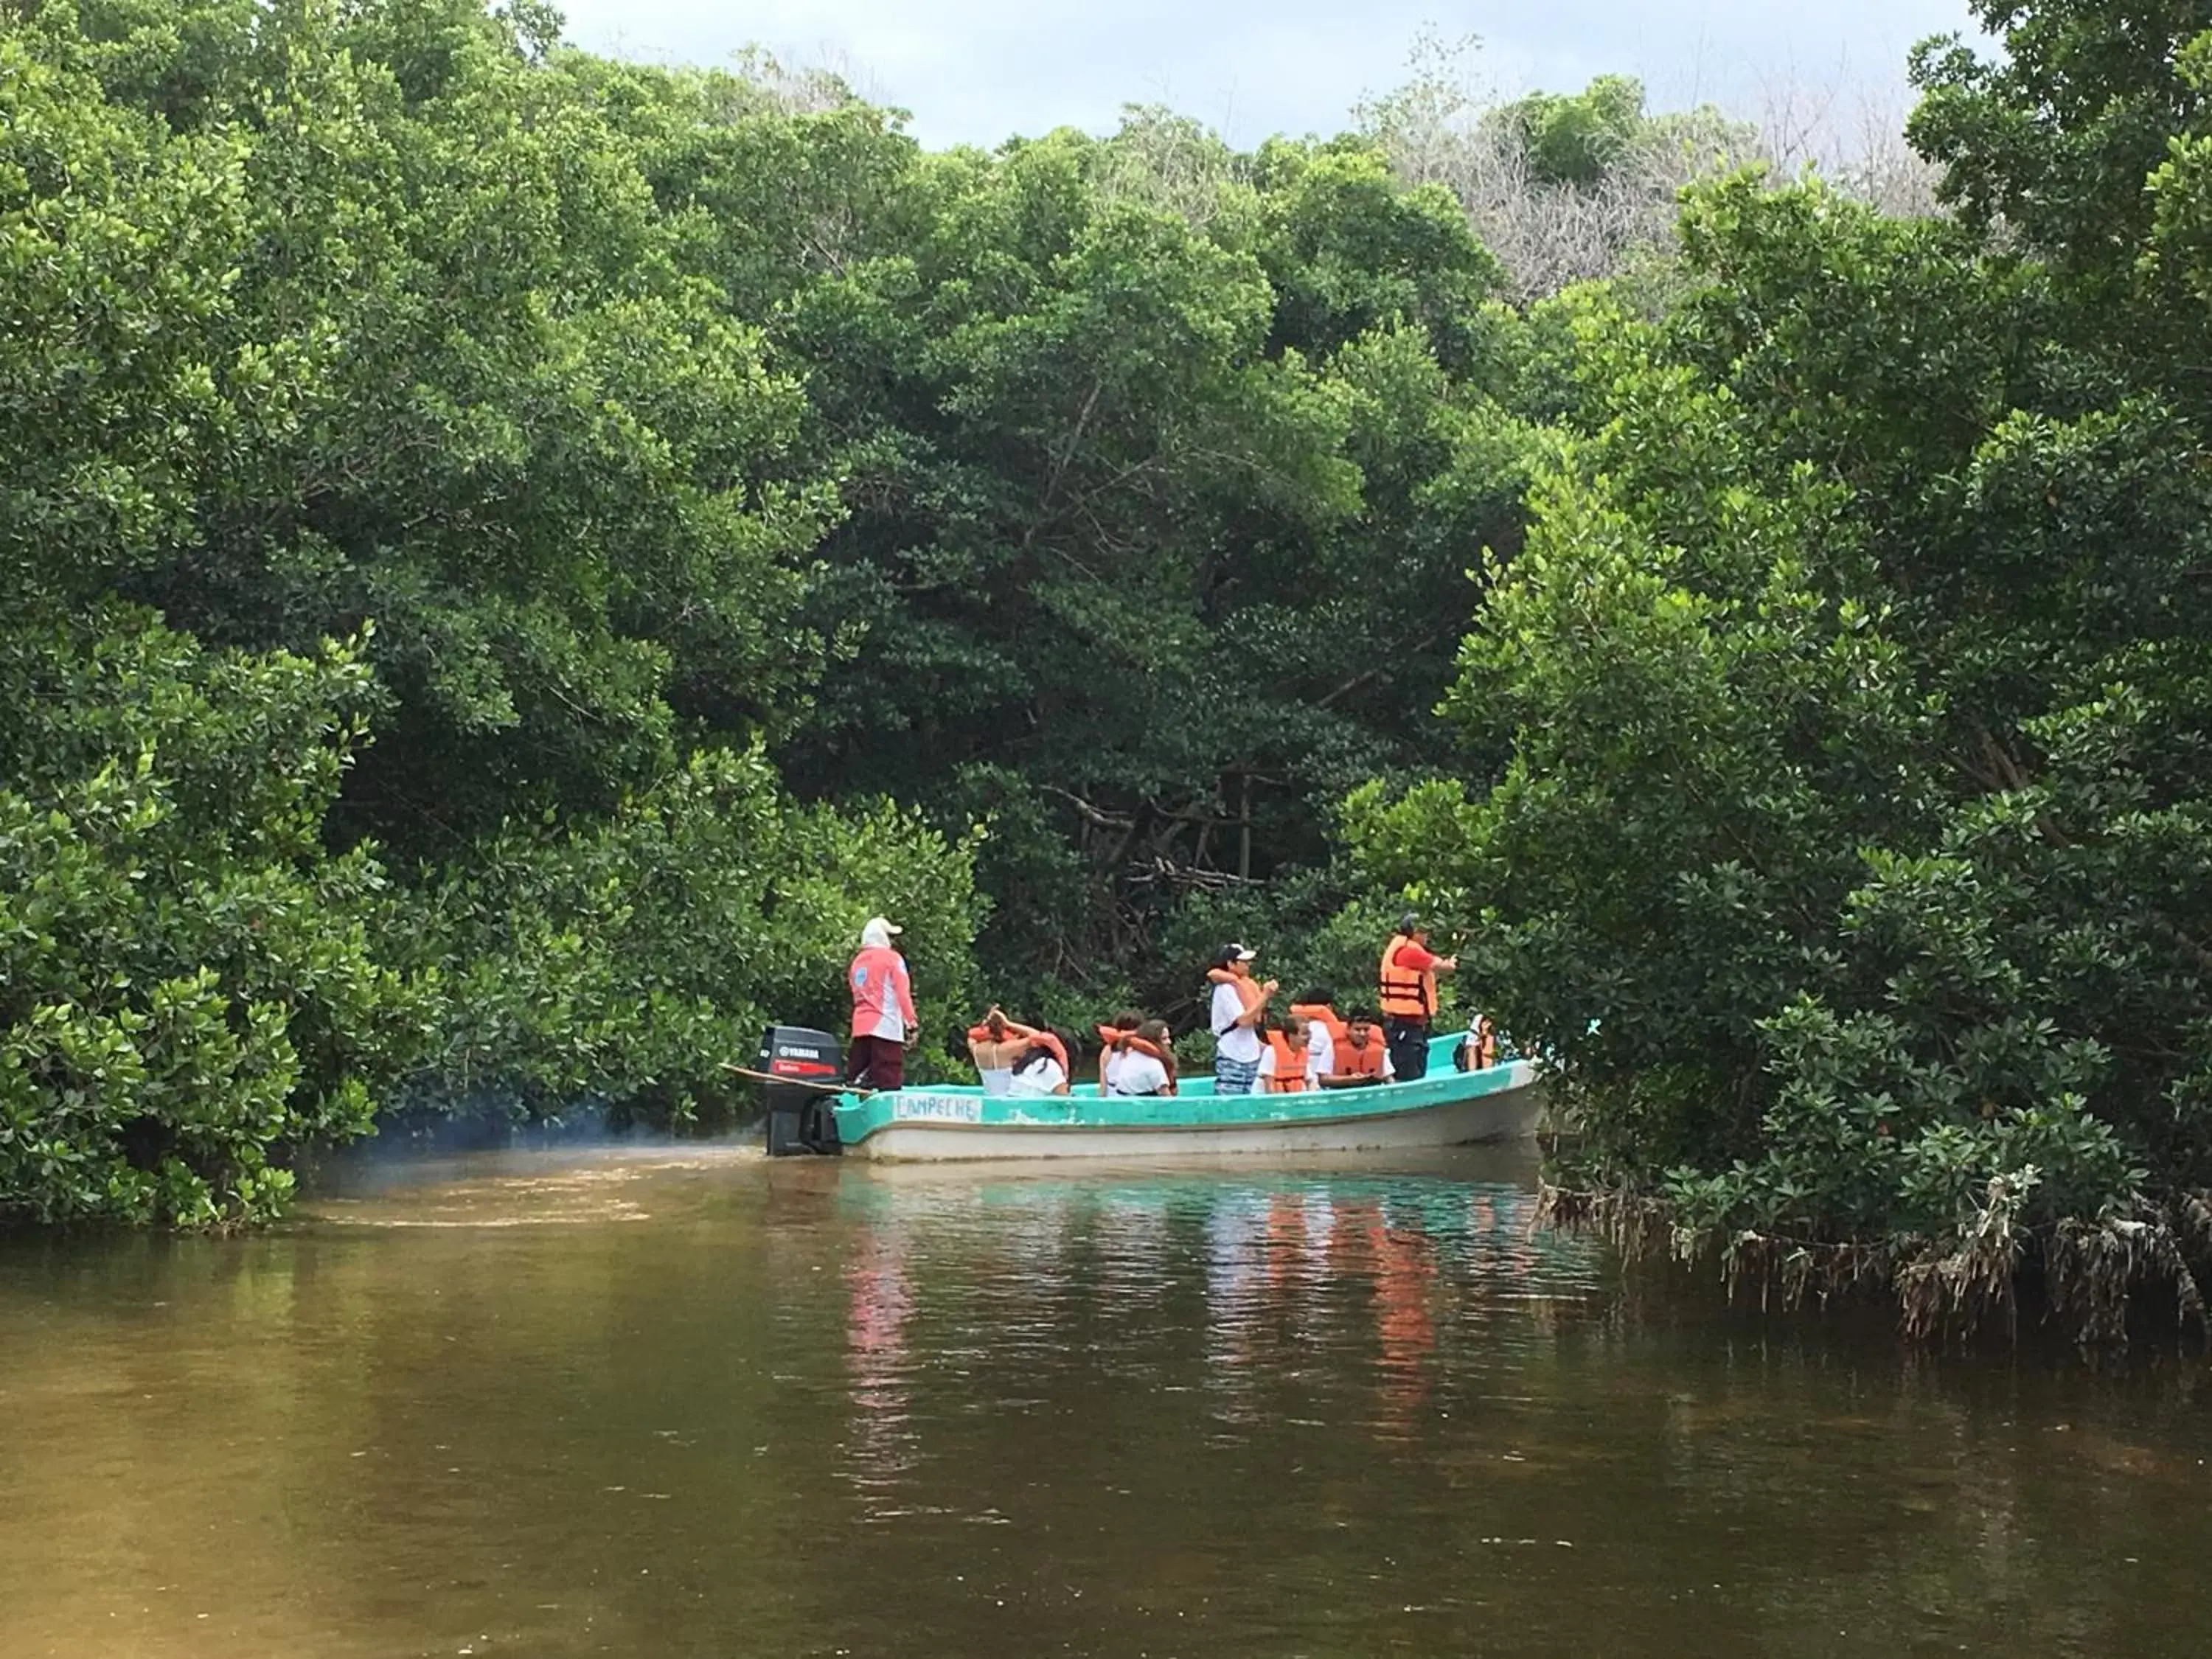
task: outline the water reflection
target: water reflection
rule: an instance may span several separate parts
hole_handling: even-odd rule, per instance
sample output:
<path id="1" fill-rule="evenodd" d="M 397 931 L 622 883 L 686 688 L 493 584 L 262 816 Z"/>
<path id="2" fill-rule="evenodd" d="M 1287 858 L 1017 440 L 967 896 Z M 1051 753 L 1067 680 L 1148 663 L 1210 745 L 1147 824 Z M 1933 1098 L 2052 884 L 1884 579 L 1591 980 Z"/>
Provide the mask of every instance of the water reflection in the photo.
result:
<path id="1" fill-rule="evenodd" d="M 1590 1303 L 1604 1285 L 1601 1252 L 1587 1240 L 1534 1231 L 1534 1197 L 1526 1183 L 1442 1177 L 1431 1171 L 1281 1174 L 1048 1170 L 1015 1173 L 942 1170 L 854 1172 L 841 1194 L 854 1220 L 858 1265 L 849 1272 L 853 1443 L 873 1447 L 887 1404 L 903 1404 L 886 1382 L 907 1363 L 903 1348 L 887 1361 L 882 1334 L 889 1323 L 903 1332 L 917 1297 L 931 1304 L 931 1350 L 999 1353 L 1027 1346 L 1048 1366 L 1093 1345 L 1096 1330 L 1157 1320 L 1180 1304 L 1194 1307 L 1202 1363 L 1198 1378 L 1223 1433 L 1281 1410 L 1355 1409 L 1354 1420 L 1378 1441 L 1407 1443 L 1419 1435 L 1439 1366 L 1440 1332 L 1462 1344 L 1494 1337 L 1488 1310 L 1506 1304 Z M 942 1288 L 933 1296 L 890 1264 L 907 1261 Z M 1286 1403 L 1285 1388 L 1309 1391 L 1304 1404 Z"/>
<path id="2" fill-rule="evenodd" d="M 2073 1364 L 1905 1356 L 1886 1335 L 1716 1313 L 1709 1297 L 1629 1284 L 1589 1242 L 1530 1231 L 1532 1170 L 1509 1157 L 1283 1169 L 897 1171 L 676 1155 L 605 1160 L 475 1159 L 350 1194 L 292 1231 L 246 1240 L 19 1242 L 0 1260 L 0 1654 L 12 1659 L 447 1653 L 1143 1654 L 1861 1655 L 1982 1650 L 2191 1659 L 2207 1645 L 2201 1564 L 2212 1546 L 2212 1426 L 2201 1358 L 2095 1375 Z"/>

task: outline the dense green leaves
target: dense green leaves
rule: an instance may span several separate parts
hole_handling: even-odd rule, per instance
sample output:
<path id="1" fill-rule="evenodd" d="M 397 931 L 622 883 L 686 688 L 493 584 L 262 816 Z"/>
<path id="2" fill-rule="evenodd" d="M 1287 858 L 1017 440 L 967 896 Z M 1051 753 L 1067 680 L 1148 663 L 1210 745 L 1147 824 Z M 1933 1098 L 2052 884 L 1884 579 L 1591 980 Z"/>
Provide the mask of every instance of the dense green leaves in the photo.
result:
<path id="1" fill-rule="evenodd" d="M 800 787 L 830 797 L 882 790 L 927 803 L 948 823 L 991 815 L 982 876 L 998 907 L 986 954 L 1007 993 L 1041 973 L 1077 975 L 1103 997 L 1131 982 L 1150 1000 L 1180 999 L 1190 970 L 1158 949 L 1177 908 L 1225 879 L 1271 878 L 1326 865 L 1332 802 L 1358 780 L 1431 755 L 1428 710 L 1443 688 L 1475 551 L 1514 538 L 1531 431 L 1503 404 L 1517 319 L 1484 303 L 1496 270 L 1447 197 L 1405 188 L 1364 146 L 1274 144 L 1240 158 L 1151 115 L 1104 142 L 1060 132 L 988 158 L 964 152 L 920 161 L 908 185 L 921 230 L 896 250 L 816 281 L 793 300 L 774 333 L 806 371 L 827 463 L 845 473 L 848 518 L 830 537 L 809 620 L 849 643 L 811 714 L 778 750 Z"/>
<path id="2" fill-rule="evenodd" d="M 1699 191 L 1684 215 L 1687 285 L 1656 325 L 1587 308 L 1579 319 L 1577 436 L 1537 489 L 1528 550 L 1489 586 L 1448 708 L 1474 755 L 1508 758 L 1464 781 L 1355 796 L 1351 823 L 1367 867 L 1480 919 L 1465 957 L 1509 1029 L 1550 1048 L 1576 1092 L 1586 1180 L 1667 1201 L 1675 1221 L 1810 1283 L 1849 1283 L 1878 1258 L 1916 1322 L 2003 1297 L 2030 1243 L 2067 1283 L 2087 1227 L 2136 1228 L 2118 1254 L 2160 1276 L 2183 1273 L 2163 1218 L 2212 1179 L 2207 1023 L 2212 637 L 2195 595 L 2206 569 L 2205 408 L 2188 369 L 2206 348 L 2202 304 L 2176 297 L 2197 276 L 2195 109 L 2169 52 L 2212 18 L 2144 32 L 2128 7 L 2082 3 L 1984 8 L 2011 30 L 2004 64 L 1929 55 L 1916 133 L 1948 163 L 1962 223 L 1887 222 L 1815 187 L 1772 192 L 1738 180 Z M 2111 1298 L 2069 1309 L 2082 1329 L 2111 1328 Z"/>
<path id="3" fill-rule="evenodd" d="M 0 646 L 8 787 L 0 789 L 0 1212 L 198 1223 L 268 1214 L 291 1190 L 272 1153 L 306 1139 L 358 1133 L 369 1124 L 374 1087 L 395 1079 L 427 1013 L 417 995 L 372 949 L 370 924 L 384 880 L 368 849 L 325 854 L 319 830 L 375 698 L 355 651 L 329 647 L 313 658 L 212 653 L 139 616 L 112 612 L 87 629 L 16 629 Z"/>
<path id="4" fill-rule="evenodd" d="M 799 620 L 811 551 L 840 508 L 836 482 L 803 449 L 809 404 L 758 325 L 803 273 L 729 264 L 677 184 L 687 164 L 761 128 L 737 83 L 631 72 L 556 50 L 544 8 L 447 0 L 263 5 L 49 0 L 0 15 L 0 441 L 12 459 L 0 496 L 0 848 L 4 1112 L 0 1212 L 207 1222 L 266 1215 L 289 1188 L 272 1162 L 299 1141 L 362 1133 L 374 1106 L 609 1110 L 674 1122 L 728 1104 L 723 1060 L 750 1054 L 768 1017 L 823 1017 L 863 917 L 901 906 L 933 951 L 918 980 L 935 1016 L 969 1001 L 971 843 L 869 800 L 842 814 L 786 798 L 759 745 L 799 715 L 824 647 Z M 882 123 L 785 118 L 781 158 L 881 159 Z M 807 230 L 759 225 L 783 258 Z"/>
<path id="5" fill-rule="evenodd" d="M 769 1018 L 837 1020 L 837 967 L 869 913 L 908 925 L 932 1066 L 979 995 L 1074 1024 L 1124 999 L 1184 1013 L 1195 958 L 1228 933 L 1261 939 L 1285 976 L 1365 985 L 1387 905 L 1409 894 L 1465 933 L 1462 990 L 1557 1060 L 1581 1115 L 1585 1175 L 1715 1234 L 1819 1251 L 1880 1243 L 1900 1283 L 1967 1285 L 2004 1253 L 2145 1223 L 2212 1179 L 2212 703 L 2204 297 L 2212 291 L 2211 16 L 2082 0 L 1981 5 L 2007 56 L 1924 50 L 1917 139 L 1945 168 L 1954 219 L 1887 219 L 1830 191 L 1732 177 L 1692 190 L 1662 257 L 1671 190 L 1753 143 L 1711 111 L 1657 117 L 1625 78 L 1480 112 L 1430 82 L 1373 106 L 1365 137 L 1236 150 L 1172 113 L 934 155 L 826 78 L 649 69 L 567 50 L 545 7 L 462 0 L 43 0 L 0 15 L 0 1212 L 206 1222 L 270 1213 L 293 1144 L 362 1131 L 379 1109 L 716 1119 L 735 1105 L 723 1070 Z"/>

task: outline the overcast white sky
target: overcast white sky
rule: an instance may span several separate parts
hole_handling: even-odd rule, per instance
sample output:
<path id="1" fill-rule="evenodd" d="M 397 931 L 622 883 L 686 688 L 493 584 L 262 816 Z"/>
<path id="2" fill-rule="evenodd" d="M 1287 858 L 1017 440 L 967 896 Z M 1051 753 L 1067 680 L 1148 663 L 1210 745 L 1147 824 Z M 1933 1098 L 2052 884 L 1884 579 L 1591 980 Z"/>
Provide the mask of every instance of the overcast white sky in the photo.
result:
<path id="1" fill-rule="evenodd" d="M 1638 74 L 1661 108 L 1711 100 L 1749 115 L 1778 84 L 1872 94 L 1904 106 L 1903 64 L 1907 46 L 1922 36 L 1968 28 L 1967 0 L 1846 0 L 1820 6 L 1777 0 L 557 0 L 568 17 L 568 38 L 591 49 L 659 62 L 718 63 L 750 42 L 807 62 L 830 60 L 872 98 L 908 109 L 925 143 L 994 144 L 1014 132 L 1035 134 L 1060 125 L 1109 130 L 1126 102 L 1166 102 L 1248 145 L 1273 132 L 1336 131 L 1359 96 L 1399 83 L 1413 43 L 1425 24 L 1446 38 L 1481 37 L 1481 78 L 1504 91 L 1577 88 L 1598 72 Z"/>

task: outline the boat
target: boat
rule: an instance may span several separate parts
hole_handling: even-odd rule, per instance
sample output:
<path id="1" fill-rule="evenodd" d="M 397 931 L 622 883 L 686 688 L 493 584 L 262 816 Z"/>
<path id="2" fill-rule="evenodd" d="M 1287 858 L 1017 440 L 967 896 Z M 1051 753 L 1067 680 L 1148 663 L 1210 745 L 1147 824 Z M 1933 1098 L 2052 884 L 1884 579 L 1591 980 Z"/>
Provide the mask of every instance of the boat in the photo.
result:
<path id="1" fill-rule="evenodd" d="M 1431 1039 L 1429 1074 L 1420 1079 L 1330 1090 L 1217 1097 L 1212 1076 L 1186 1079 L 1175 1097 L 1103 1097 L 1094 1085 L 1075 1085 L 1066 1096 L 990 1095 L 976 1085 L 916 1085 L 868 1094 L 840 1093 L 833 1107 L 837 1140 L 846 1155 L 888 1161 L 940 1162 L 1031 1158 L 1206 1157 L 1282 1152 L 1340 1152 L 1434 1147 L 1524 1138 L 1534 1133 L 1540 1104 L 1535 1067 L 1520 1058 L 1466 1073 L 1453 1069 L 1452 1054 L 1462 1037 L 1456 1032 Z"/>

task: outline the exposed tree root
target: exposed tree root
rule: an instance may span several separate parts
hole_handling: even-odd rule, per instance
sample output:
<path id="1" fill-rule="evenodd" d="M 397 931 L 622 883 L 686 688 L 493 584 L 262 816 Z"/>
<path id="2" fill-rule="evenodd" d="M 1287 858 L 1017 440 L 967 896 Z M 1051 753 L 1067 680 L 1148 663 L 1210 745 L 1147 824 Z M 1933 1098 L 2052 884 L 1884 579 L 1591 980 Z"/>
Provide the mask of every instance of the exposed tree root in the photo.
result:
<path id="1" fill-rule="evenodd" d="M 2136 1295 L 2148 1291 L 2173 1295 L 2178 1328 L 2212 1335 L 2202 1276 L 2212 1262 L 2212 1193 L 2182 1194 L 2147 1218 L 2092 1223 L 2070 1220 L 2045 1229 L 2020 1226 L 1996 1182 L 1974 1226 L 1962 1237 L 1940 1242 L 1911 1237 L 1874 1242 L 1838 1242 L 1741 1231 L 1724 1237 L 1679 1224 L 1663 1200 L 1625 1189 L 1566 1189 L 1546 1184 L 1540 1193 L 1537 1224 L 1594 1233 L 1632 1261 L 1665 1251 L 1676 1262 L 1692 1264 L 1717 1252 L 1728 1299 L 1756 1294 L 1761 1310 L 1796 1310 L 1810 1300 L 1890 1298 L 1904 1335 L 1920 1342 L 1960 1340 L 1996 1327 L 2017 1338 L 2025 1293 L 2039 1313 L 2078 1344 L 2123 1343 Z"/>

